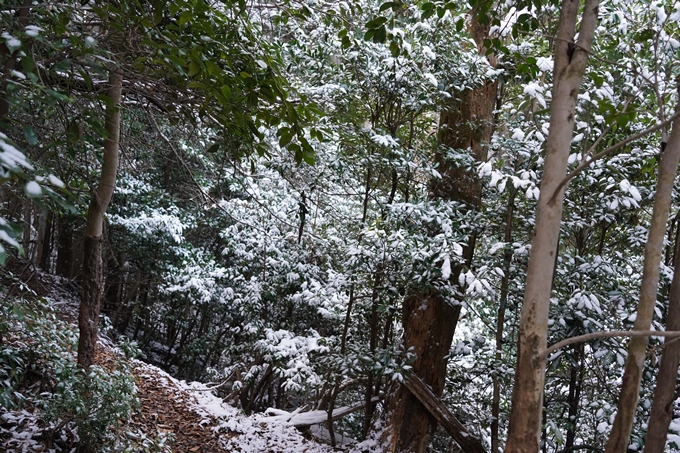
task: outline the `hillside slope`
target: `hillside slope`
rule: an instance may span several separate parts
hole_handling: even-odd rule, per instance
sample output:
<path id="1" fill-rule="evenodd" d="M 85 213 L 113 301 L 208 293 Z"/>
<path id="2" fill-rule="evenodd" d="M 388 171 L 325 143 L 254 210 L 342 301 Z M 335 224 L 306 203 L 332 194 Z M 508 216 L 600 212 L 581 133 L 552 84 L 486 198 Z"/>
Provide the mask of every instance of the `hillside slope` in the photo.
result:
<path id="1" fill-rule="evenodd" d="M 104 335 L 99 336 L 97 365 L 112 375 L 126 371 L 135 379 L 130 393 L 136 393 L 140 403 L 128 419 L 119 419 L 106 428 L 122 434 L 124 441 L 105 447 L 105 451 L 213 452 L 270 453 L 288 452 L 327 453 L 337 450 L 305 437 L 282 417 L 272 417 L 265 414 L 244 415 L 215 396 L 205 384 L 179 381 L 157 367 L 135 359 L 127 359 L 123 351 Z M 5 354 L 0 359 L 7 377 L 12 374 L 7 358 L 11 351 L 17 356 L 33 350 L 39 356 L 43 342 L 53 349 L 60 338 L 77 339 L 77 311 L 79 300 L 79 288 L 72 282 L 36 270 L 29 266 L 15 266 L 3 269 L 0 289 L 3 306 L 4 336 L 0 334 L 0 343 Z M 14 397 L 0 401 L 0 452 L 75 452 L 79 450 L 78 417 L 46 416 L 49 406 L 41 401 L 61 392 L 58 382 L 60 370 L 54 370 L 54 366 L 64 367 L 63 362 L 47 363 L 43 359 L 34 376 L 15 381 Z M 47 330 L 40 338 L 32 338 L 36 324 Z M 74 355 L 67 349 L 64 360 L 75 368 Z M 45 326 L 40 323 L 43 318 L 47 320 Z M 322 428 L 311 431 L 323 432 Z"/>

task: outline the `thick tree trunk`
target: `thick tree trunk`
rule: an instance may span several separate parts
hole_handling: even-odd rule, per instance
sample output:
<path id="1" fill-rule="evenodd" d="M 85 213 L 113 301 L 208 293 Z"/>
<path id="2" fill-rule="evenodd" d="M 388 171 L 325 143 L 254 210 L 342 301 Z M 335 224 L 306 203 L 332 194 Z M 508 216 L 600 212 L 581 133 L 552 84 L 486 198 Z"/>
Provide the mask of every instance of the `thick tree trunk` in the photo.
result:
<path id="1" fill-rule="evenodd" d="M 545 358 L 541 358 L 541 354 L 546 347 L 549 302 L 562 213 L 563 188 L 558 189 L 565 176 L 573 131 L 575 110 L 579 89 L 585 69 L 597 21 L 598 9 L 598 0 L 586 0 L 577 43 L 573 43 L 576 32 L 576 26 L 580 2 L 576 0 L 563 0 L 560 15 L 558 37 L 555 42 L 554 82 L 551 111 L 550 130 L 546 145 L 546 155 L 536 216 L 536 224 L 527 273 L 527 279 L 518 335 L 518 355 L 506 452 L 535 453 L 539 451 L 539 445 L 543 400 L 543 389 L 545 378 Z"/>
<path id="2" fill-rule="evenodd" d="M 460 310 L 460 306 L 453 306 L 439 299 L 435 292 L 423 295 L 413 296 L 404 301 L 402 323 L 404 327 L 404 340 L 405 348 L 412 348 L 417 360 L 412 364 L 414 373 L 431 388 L 436 397 L 441 397 L 444 388 L 446 365 L 445 355 L 448 355 Z M 436 420 L 412 393 L 405 386 L 395 384 L 396 390 L 392 389 L 392 399 L 388 408 L 390 415 L 388 432 L 390 436 L 386 451 L 411 452 L 424 452 L 429 436 L 436 426 Z"/>
<path id="3" fill-rule="evenodd" d="M 633 330 L 649 331 L 651 326 L 658 289 L 660 263 L 663 256 L 663 247 L 674 182 L 680 157 L 680 120 L 676 120 L 660 161 L 658 181 L 654 201 L 651 225 L 646 245 L 641 292 Z M 604 453 L 626 453 L 639 397 L 639 390 L 649 337 L 633 337 L 630 341 L 616 417 Z"/>
<path id="4" fill-rule="evenodd" d="M 675 399 L 675 390 L 680 359 L 680 342 L 667 339 L 668 344 L 664 345 L 660 363 L 658 377 L 653 399 L 643 453 L 663 453 L 671 420 L 673 415 L 673 403 Z M 680 331 L 680 224 L 676 231 L 674 261 L 674 273 L 670 291 L 666 327 L 667 331 Z"/>
<path id="5" fill-rule="evenodd" d="M 104 158 L 99 185 L 92 195 L 92 200 L 89 207 L 85 234 L 82 290 L 82 295 L 79 313 L 79 328 L 80 334 L 78 346 L 78 362 L 84 369 L 88 369 L 94 362 L 95 350 L 98 331 L 98 321 L 101 302 L 103 279 L 103 271 L 101 250 L 103 231 L 104 214 L 113 195 L 117 171 L 120 128 L 120 106 L 122 86 L 122 72 L 115 70 L 110 73 L 109 80 L 109 87 L 106 94 L 110 101 L 106 109 L 106 117 L 105 124 L 107 135 L 104 145 Z"/>
<path id="6" fill-rule="evenodd" d="M 448 355 L 460 313 L 461 305 L 453 305 L 443 300 L 433 289 L 422 293 L 413 294 L 404 301 L 402 316 L 405 349 L 412 349 L 416 356 L 412 371 L 431 388 L 436 397 L 441 397 L 444 388 L 445 376 Z M 459 94 L 457 101 L 441 113 L 438 142 L 443 146 L 459 150 L 470 149 L 473 157 L 480 162 L 486 161 L 493 123 L 493 112 L 496 100 L 497 84 L 493 82 Z M 412 393 L 402 385 L 394 384 L 389 394 L 387 428 L 383 434 L 383 442 L 388 451 L 409 452 L 424 452 L 430 435 L 436 429 L 437 421 Z M 443 153 L 435 156 L 442 178 L 431 182 L 430 198 L 463 202 L 469 209 L 475 210 L 480 208 L 482 187 L 476 172 L 466 170 L 448 161 Z M 487 28 L 480 26 L 473 14 L 470 30 L 478 44 L 479 54 L 484 54 L 483 42 L 487 34 Z M 471 264 L 474 251 L 475 239 L 473 234 L 464 250 L 463 257 L 467 265 Z M 453 270 L 451 278 L 455 283 L 463 267 L 457 265 Z"/>

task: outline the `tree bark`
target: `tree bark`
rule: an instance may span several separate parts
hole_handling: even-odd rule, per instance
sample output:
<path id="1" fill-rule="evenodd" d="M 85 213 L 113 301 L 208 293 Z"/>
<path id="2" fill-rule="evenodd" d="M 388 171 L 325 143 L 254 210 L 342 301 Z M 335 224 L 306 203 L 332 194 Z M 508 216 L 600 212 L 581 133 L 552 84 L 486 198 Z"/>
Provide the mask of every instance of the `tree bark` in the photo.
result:
<path id="1" fill-rule="evenodd" d="M 0 130 L 6 129 L 7 117 L 9 113 L 10 105 L 7 90 L 9 83 L 16 65 L 17 58 L 20 53 L 20 48 L 12 52 L 3 44 L 1 52 L 7 54 L 7 59 L 4 64 L 2 76 L 0 80 Z M 24 0 L 22 4 L 17 9 L 16 15 L 18 24 L 23 29 L 27 23 L 28 15 L 33 0 Z"/>
<path id="2" fill-rule="evenodd" d="M 507 247 L 504 253 L 504 270 L 505 274 L 502 278 L 500 300 L 498 311 L 496 331 L 496 362 L 500 363 L 502 356 L 503 333 L 505 320 L 505 315 L 509 293 L 510 269 L 511 265 L 512 253 Z M 493 375 L 492 417 L 491 426 L 491 452 L 496 453 L 500 452 L 499 431 L 500 405 L 500 381 L 498 377 L 498 371 L 495 371 Z M 512 225 L 514 214 L 514 203 L 518 188 L 512 187 L 509 197 L 505 215 L 504 243 L 508 244 L 512 242 Z"/>
<path id="3" fill-rule="evenodd" d="M 678 367 L 680 363 L 680 341 L 672 341 L 664 346 L 661 358 L 656 386 L 653 399 L 643 453 L 663 453 L 673 412 L 673 404 L 675 397 L 675 388 L 677 380 Z M 676 230 L 674 261 L 674 273 L 670 290 L 666 327 L 667 331 L 675 331 L 680 330 L 680 224 Z"/>
<path id="4" fill-rule="evenodd" d="M 646 246 L 641 291 L 636 318 L 633 329 L 641 331 L 650 330 L 657 295 L 660 265 L 663 255 L 663 247 L 674 182 L 680 157 L 680 118 L 674 121 L 668 143 L 665 147 L 659 166 L 659 176 L 655 196 L 651 224 Z M 616 417 L 604 453 L 626 453 L 639 397 L 639 390 L 648 341 L 648 336 L 632 337 L 629 346 Z"/>
<path id="5" fill-rule="evenodd" d="M 570 364 L 570 380 L 568 396 L 567 400 L 569 423 L 566 436 L 565 449 L 573 447 L 576 436 L 576 432 L 579 406 L 583 379 L 583 343 L 572 349 L 577 358 L 577 365 Z"/>
<path id="6" fill-rule="evenodd" d="M 429 385 L 436 397 L 441 397 L 444 387 L 447 359 L 462 305 L 453 305 L 443 300 L 435 290 L 429 289 L 407 297 L 403 305 L 402 316 L 405 349 L 412 349 L 417 358 L 413 365 L 413 373 Z M 468 149 L 477 162 L 486 162 L 493 123 L 493 112 L 496 101 L 497 83 L 492 81 L 482 86 L 465 91 L 441 113 L 438 142 L 445 147 L 460 150 Z M 387 428 L 381 437 L 386 451 L 411 452 L 424 452 L 430 435 L 437 427 L 437 420 L 412 393 L 396 382 L 389 392 Z M 441 178 L 430 183 L 430 198 L 458 201 L 466 205 L 467 209 L 476 210 L 480 208 L 482 188 L 481 181 L 475 171 L 468 171 L 448 161 L 445 154 L 437 153 L 435 160 L 439 165 Z M 482 43 L 488 35 L 488 28 L 479 24 L 473 13 L 470 24 L 470 30 L 482 55 L 487 52 Z M 473 234 L 463 252 L 463 260 L 469 266 L 473 258 L 475 238 Z M 451 280 L 457 282 L 462 268 L 459 264 L 452 269 Z M 495 63 L 492 55 L 490 62 Z"/>
<path id="7" fill-rule="evenodd" d="M 527 279 L 518 335 L 518 354 L 506 452 L 535 453 L 539 451 L 539 445 L 545 375 L 545 359 L 540 355 L 546 347 L 549 302 L 562 213 L 564 186 L 559 186 L 565 176 L 573 131 L 575 110 L 580 85 L 583 77 L 597 22 L 598 0 L 586 0 L 581 23 L 578 42 L 574 44 L 580 2 L 576 0 L 563 0 L 560 16 L 558 34 L 555 44 L 554 82 L 551 111 L 550 130 L 546 145 L 546 155 L 536 215 L 536 223 L 527 273 Z"/>
<path id="8" fill-rule="evenodd" d="M 53 216 L 53 214 L 50 210 L 45 213 L 45 225 L 43 231 L 42 250 L 41 252 L 39 265 L 44 271 L 50 272 L 50 268 L 52 251 Z"/>
<path id="9" fill-rule="evenodd" d="M 101 248 L 103 235 L 104 215 L 112 197 L 115 185 L 119 158 L 118 154 L 120 129 L 120 108 L 122 85 L 122 72 L 114 69 L 109 76 L 109 87 L 106 94 L 109 99 L 105 115 L 105 126 L 107 134 L 104 144 L 104 158 L 98 188 L 92 192 L 92 199 L 88 210 L 87 223 L 84 240 L 84 255 L 82 289 L 81 301 L 79 311 L 79 328 L 80 334 L 78 346 L 78 362 L 83 369 L 88 369 L 94 362 L 95 352 L 98 330 L 98 321 L 101 301 L 103 282 L 103 272 Z"/>
<path id="10" fill-rule="evenodd" d="M 487 453 L 480 439 L 468 432 L 465 428 L 448 409 L 415 374 L 411 374 L 405 381 L 405 385 L 409 390 L 429 411 L 462 449 L 465 453 Z"/>

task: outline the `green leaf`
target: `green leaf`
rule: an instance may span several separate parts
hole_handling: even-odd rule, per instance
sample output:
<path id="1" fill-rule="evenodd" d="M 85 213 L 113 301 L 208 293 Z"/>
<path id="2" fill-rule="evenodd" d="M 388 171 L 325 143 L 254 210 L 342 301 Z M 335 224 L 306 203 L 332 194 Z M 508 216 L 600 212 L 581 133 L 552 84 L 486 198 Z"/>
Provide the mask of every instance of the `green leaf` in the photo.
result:
<path id="1" fill-rule="evenodd" d="M 656 34 L 655 30 L 651 29 L 646 29 L 636 33 L 635 33 L 633 38 L 635 42 L 641 43 L 651 39 L 654 38 L 655 34 Z"/>
<path id="2" fill-rule="evenodd" d="M 279 136 L 279 146 L 282 148 L 288 145 L 291 141 L 294 135 L 293 131 L 289 128 L 287 127 L 283 127 L 277 131 L 277 135 Z"/>
<path id="3" fill-rule="evenodd" d="M 602 86 L 604 82 L 604 77 L 601 76 L 597 74 L 591 74 L 590 77 L 594 83 L 597 88 L 603 87 Z"/>
<path id="4" fill-rule="evenodd" d="M 193 15 L 191 11 L 190 10 L 186 10 L 180 15 L 179 20 L 179 25 L 182 26 L 187 23 L 192 19 Z"/>
<path id="5" fill-rule="evenodd" d="M 35 63 L 33 59 L 29 56 L 23 56 L 21 60 L 22 68 L 23 72 L 27 74 L 33 72 L 35 67 Z"/>
<path id="6" fill-rule="evenodd" d="M 400 48 L 398 44 L 394 41 L 391 41 L 389 46 L 391 53 L 394 58 L 397 58 L 400 54 Z"/>
<path id="7" fill-rule="evenodd" d="M 182 68 L 186 66 L 186 64 L 185 60 L 179 58 L 179 57 L 172 55 L 167 55 L 166 58 L 179 67 Z"/>
<path id="8" fill-rule="evenodd" d="M 378 43 L 384 43 L 386 39 L 386 27 L 382 26 L 382 27 L 376 29 L 375 33 L 373 37 L 373 42 Z"/>
<path id="9" fill-rule="evenodd" d="M 371 29 L 375 29 L 379 27 L 380 27 L 387 22 L 387 18 L 382 16 L 379 17 L 374 19 L 368 22 L 365 26 L 366 28 Z"/>
<path id="10" fill-rule="evenodd" d="M 616 124 L 620 127 L 624 127 L 628 124 L 629 120 L 629 118 L 628 114 L 624 113 L 618 113 L 615 118 Z"/>
<path id="11" fill-rule="evenodd" d="M 463 17 L 456 22 L 456 31 L 459 32 L 464 28 L 465 24 L 465 20 Z"/>
<path id="12" fill-rule="evenodd" d="M 384 2 L 380 7 L 378 12 L 382 12 L 389 9 L 395 9 L 401 7 L 402 4 L 399 2 Z"/>
<path id="13" fill-rule="evenodd" d="M 189 76 L 192 77 L 200 72 L 200 65 L 193 61 L 190 61 L 188 65 L 189 72 L 188 73 Z"/>
<path id="14" fill-rule="evenodd" d="M 214 153 L 218 151 L 220 146 L 220 143 L 216 143 L 214 144 L 208 148 L 206 152 L 209 153 Z"/>
<path id="15" fill-rule="evenodd" d="M 227 102 L 231 100 L 232 92 L 231 88 L 227 85 L 223 85 L 221 89 L 221 92 Z"/>
<path id="16" fill-rule="evenodd" d="M 70 102 L 71 98 L 61 93 L 54 90 L 48 89 L 46 91 L 49 96 L 57 100 L 61 101 Z"/>
<path id="17" fill-rule="evenodd" d="M 34 145 L 37 143 L 38 139 L 36 134 L 34 130 L 31 126 L 27 125 L 24 125 L 24 135 L 27 141 L 30 145 Z"/>

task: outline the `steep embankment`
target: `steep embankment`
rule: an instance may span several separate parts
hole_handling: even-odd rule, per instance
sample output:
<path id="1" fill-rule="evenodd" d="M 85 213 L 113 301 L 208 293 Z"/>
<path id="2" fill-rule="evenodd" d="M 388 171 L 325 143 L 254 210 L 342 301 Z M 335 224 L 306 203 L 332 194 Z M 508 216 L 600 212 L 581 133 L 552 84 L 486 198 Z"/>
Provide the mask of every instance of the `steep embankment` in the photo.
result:
<path id="1" fill-rule="evenodd" d="M 274 453 L 281 452 L 329 453 L 333 448 L 307 439 L 283 417 L 245 416 L 213 394 L 204 384 L 179 381 L 160 369 L 139 360 L 127 359 L 123 351 L 103 334 L 98 344 L 97 364 L 102 370 L 88 381 L 78 371 L 74 355 L 79 288 L 72 282 L 36 271 L 31 265 L 15 264 L 1 270 L 0 298 L 3 302 L 0 323 L 0 345 L 4 353 L 0 358 L 0 369 L 5 399 L 0 400 L 0 452 L 51 452 L 76 451 L 85 429 L 98 430 L 105 426 L 106 436 L 96 432 L 88 434 L 105 443 L 101 451 L 210 452 Z M 126 418 L 103 419 L 108 425 L 94 425 L 79 414 L 78 386 L 89 385 L 99 379 L 112 388 L 129 382 L 129 392 L 116 396 L 109 387 L 90 390 L 97 397 L 90 409 L 104 414 L 123 398 L 133 401 L 135 392 L 139 403 Z"/>

